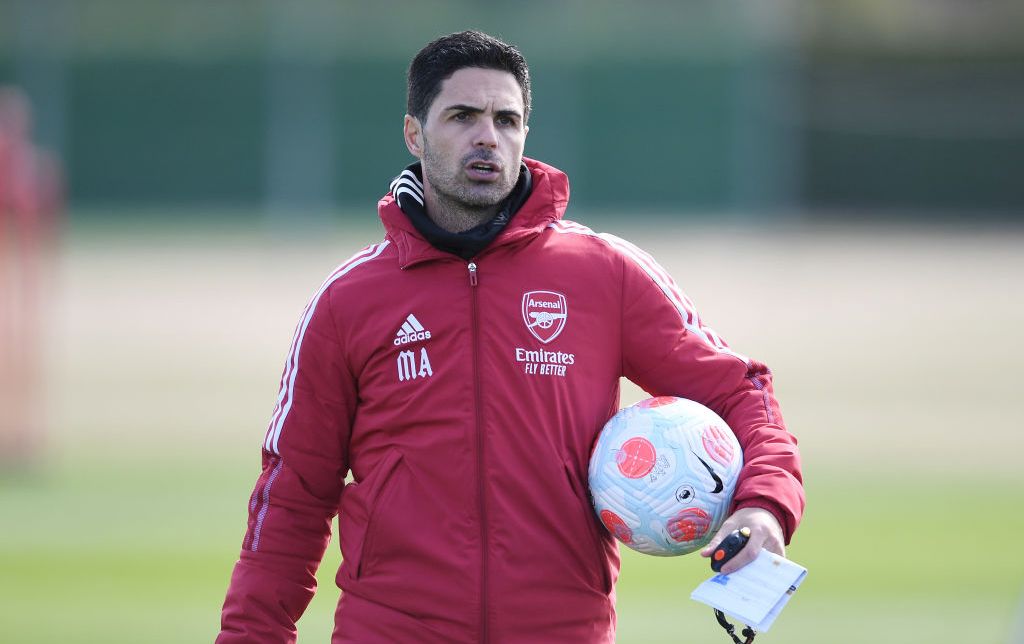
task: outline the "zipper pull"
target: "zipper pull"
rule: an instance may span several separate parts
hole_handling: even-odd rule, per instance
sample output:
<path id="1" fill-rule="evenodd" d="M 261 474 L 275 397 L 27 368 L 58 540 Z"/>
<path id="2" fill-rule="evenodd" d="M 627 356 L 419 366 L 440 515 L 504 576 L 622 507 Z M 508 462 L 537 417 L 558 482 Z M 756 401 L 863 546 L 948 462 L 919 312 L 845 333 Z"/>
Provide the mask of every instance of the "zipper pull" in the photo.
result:
<path id="1" fill-rule="evenodd" d="M 469 262 L 468 266 L 470 285 L 475 287 L 478 283 L 477 264 L 474 262 Z"/>

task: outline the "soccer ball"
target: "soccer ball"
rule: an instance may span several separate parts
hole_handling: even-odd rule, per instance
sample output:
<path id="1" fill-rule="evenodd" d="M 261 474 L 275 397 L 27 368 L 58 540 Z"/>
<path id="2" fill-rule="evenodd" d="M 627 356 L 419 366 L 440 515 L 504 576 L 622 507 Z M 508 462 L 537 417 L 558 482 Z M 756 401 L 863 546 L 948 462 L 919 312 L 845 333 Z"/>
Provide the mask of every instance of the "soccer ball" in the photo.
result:
<path id="1" fill-rule="evenodd" d="M 740 445 L 728 425 L 714 412 L 701 404 L 682 398 L 663 396 L 645 400 L 621 410 L 604 425 L 591 457 L 589 471 L 589 484 L 595 510 L 604 526 L 622 543 L 638 552 L 660 556 L 672 556 L 690 553 L 707 544 L 726 518 L 743 461 Z"/>

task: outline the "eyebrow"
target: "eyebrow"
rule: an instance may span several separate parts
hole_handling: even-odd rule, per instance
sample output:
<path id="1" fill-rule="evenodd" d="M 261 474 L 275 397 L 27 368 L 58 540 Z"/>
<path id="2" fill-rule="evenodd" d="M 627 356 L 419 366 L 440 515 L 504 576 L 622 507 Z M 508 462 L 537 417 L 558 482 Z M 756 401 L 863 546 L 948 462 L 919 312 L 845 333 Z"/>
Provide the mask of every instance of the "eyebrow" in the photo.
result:
<path id="1" fill-rule="evenodd" d="M 445 112 L 453 111 L 468 112 L 477 114 L 485 112 L 483 108 L 462 104 L 455 104 L 445 108 Z M 516 110 L 498 110 L 494 113 L 498 116 L 512 116 L 521 119 L 522 115 Z"/>

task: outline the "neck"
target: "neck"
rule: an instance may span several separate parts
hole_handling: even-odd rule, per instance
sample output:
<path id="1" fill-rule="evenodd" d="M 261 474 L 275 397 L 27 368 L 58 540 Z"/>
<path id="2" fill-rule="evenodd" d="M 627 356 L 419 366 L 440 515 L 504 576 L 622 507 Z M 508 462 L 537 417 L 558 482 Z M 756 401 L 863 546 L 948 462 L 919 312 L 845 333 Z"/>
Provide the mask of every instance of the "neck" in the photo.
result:
<path id="1" fill-rule="evenodd" d="M 433 191 L 428 184 L 424 188 L 425 207 L 428 217 L 439 227 L 449 232 L 458 233 L 466 231 L 491 220 L 498 212 L 500 204 L 483 207 L 472 207 L 447 199 Z"/>

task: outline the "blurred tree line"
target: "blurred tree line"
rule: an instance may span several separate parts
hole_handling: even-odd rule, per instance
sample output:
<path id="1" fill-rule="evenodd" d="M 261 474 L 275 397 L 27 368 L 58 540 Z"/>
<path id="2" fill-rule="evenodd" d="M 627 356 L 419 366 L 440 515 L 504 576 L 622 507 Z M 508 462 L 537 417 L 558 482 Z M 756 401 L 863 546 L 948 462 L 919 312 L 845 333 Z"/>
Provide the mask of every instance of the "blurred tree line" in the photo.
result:
<path id="1" fill-rule="evenodd" d="M 526 152 L 570 173 L 574 205 L 593 211 L 718 212 L 834 217 L 855 211 L 899 216 L 1020 218 L 1024 206 L 1024 31 L 1024 3 L 959 0 L 852 0 L 818 3 L 791 0 L 591 1 L 523 2 L 499 6 L 469 2 L 374 2 L 241 0 L 154 2 L 119 0 L 0 0 L 0 82 L 21 85 L 36 105 L 37 139 L 62 155 L 68 170 L 71 204 L 76 211 L 147 206 L 216 206 L 289 210 L 370 207 L 409 158 L 401 139 L 405 70 L 411 56 L 432 37 L 466 28 L 480 28 L 519 45 L 532 66 L 535 108 Z"/>

